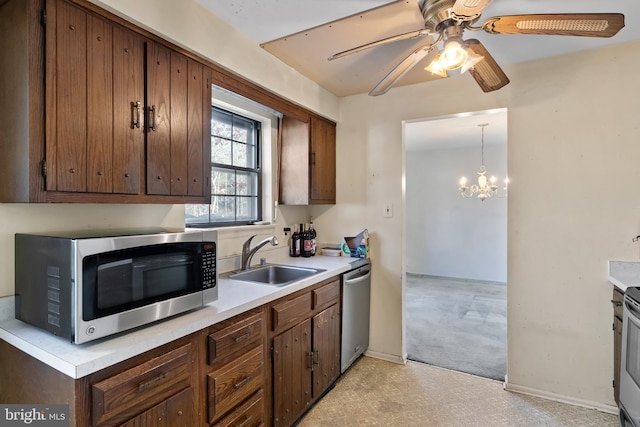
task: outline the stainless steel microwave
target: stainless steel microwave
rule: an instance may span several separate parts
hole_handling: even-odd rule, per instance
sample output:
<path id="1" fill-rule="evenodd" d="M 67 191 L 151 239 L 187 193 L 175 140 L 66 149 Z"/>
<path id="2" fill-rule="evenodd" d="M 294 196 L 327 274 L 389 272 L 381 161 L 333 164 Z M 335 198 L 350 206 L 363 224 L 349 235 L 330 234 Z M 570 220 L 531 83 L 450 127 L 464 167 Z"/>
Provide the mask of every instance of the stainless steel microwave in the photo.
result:
<path id="1" fill-rule="evenodd" d="M 15 234 L 15 318 L 79 344 L 128 330 L 198 308 L 217 299 L 216 240 L 203 241 L 203 232 L 195 230 L 180 232 L 136 232 L 114 236 L 109 233 L 72 233 L 49 235 Z"/>

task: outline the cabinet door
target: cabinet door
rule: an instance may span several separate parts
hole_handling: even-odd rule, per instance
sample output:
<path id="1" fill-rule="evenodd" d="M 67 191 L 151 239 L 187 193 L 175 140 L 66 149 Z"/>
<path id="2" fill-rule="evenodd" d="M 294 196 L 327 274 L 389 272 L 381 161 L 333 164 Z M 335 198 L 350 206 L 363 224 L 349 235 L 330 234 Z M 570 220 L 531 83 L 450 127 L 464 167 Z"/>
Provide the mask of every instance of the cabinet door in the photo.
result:
<path id="1" fill-rule="evenodd" d="M 338 377 L 340 373 L 340 314 L 339 305 L 336 304 L 313 316 L 313 397 L 315 398 L 321 395 Z"/>
<path id="2" fill-rule="evenodd" d="M 49 71 L 46 75 L 46 149 L 48 170 L 46 184 L 46 190 L 70 192 L 112 193 L 139 194 L 141 163 L 144 146 L 144 138 L 141 113 L 144 91 L 144 44 L 140 37 L 65 2 L 48 0 L 47 5 L 48 20 L 47 29 L 46 54 Z"/>
<path id="3" fill-rule="evenodd" d="M 310 202 L 322 204 L 335 204 L 336 194 L 336 132 L 335 125 L 328 121 L 315 117 L 311 117 L 311 136 L 310 159 Z"/>
<path id="4" fill-rule="evenodd" d="M 205 184 L 204 163 L 204 145 L 207 141 L 204 120 L 209 117 L 204 106 L 209 104 L 210 87 L 208 88 L 205 67 L 181 54 L 169 50 L 156 44 L 149 42 L 147 46 L 147 107 L 148 111 L 147 142 L 147 194 L 183 196 L 190 195 L 200 196 L 208 193 L 209 186 Z"/>
<path id="5" fill-rule="evenodd" d="M 192 388 L 188 388 L 183 391 L 162 402 L 130 420 L 124 423 L 121 427 L 190 427 L 195 425 L 195 418 L 193 392 Z"/>
<path id="6" fill-rule="evenodd" d="M 308 408 L 311 402 L 311 371 L 313 363 L 311 349 L 311 318 L 276 336 L 273 340 L 273 403 L 274 411 L 273 418 L 275 426 L 289 426 Z"/>
<path id="7" fill-rule="evenodd" d="M 139 194 L 141 190 L 141 174 L 144 169 L 144 132 L 145 126 L 144 103 L 144 41 L 137 35 L 129 31 L 114 27 L 113 32 L 113 144 L 112 152 L 113 160 L 113 193 Z"/>
<path id="8" fill-rule="evenodd" d="M 169 195 L 171 182 L 171 116 L 171 86 L 172 74 L 170 50 L 149 41 L 146 46 L 147 78 L 147 141 L 146 146 L 147 186 L 146 193 L 156 195 Z"/>
<path id="9" fill-rule="evenodd" d="M 200 196 L 210 194 L 210 186 L 205 178 L 210 175 L 210 150 L 205 147 L 210 146 L 211 98 L 211 87 L 209 83 L 209 73 L 207 68 L 192 60 L 188 60 L 188 77 L 187 138 L 187 194 L 191 196 Z M 204 173 L 208 169 L 209 173 Z"/>
<path id="10" fill-rule="evenodd" d="M 281 165 L 280 170 L 280 202 L 284 204 L 297 205 L 308 205 L 309 199 L 309 123 L 301 121 L 291 117 L 283 116 L 281 124 L 281 145 L 282 143 L 280 158 Z"/>
<path id="11" fill-rule="evenodd" d="M 47 70 L 45 87 L 46 91 L 46 149 L 48 169 L 46 183 L 46 190 L 81 192 L 86 191 L 87 162 L 86 157 L 87 139 L 87 14 L 79 9 L 64 2 L 48 0 L 46 4 L 49 21 L 46 28 L 46 64 Z"/>

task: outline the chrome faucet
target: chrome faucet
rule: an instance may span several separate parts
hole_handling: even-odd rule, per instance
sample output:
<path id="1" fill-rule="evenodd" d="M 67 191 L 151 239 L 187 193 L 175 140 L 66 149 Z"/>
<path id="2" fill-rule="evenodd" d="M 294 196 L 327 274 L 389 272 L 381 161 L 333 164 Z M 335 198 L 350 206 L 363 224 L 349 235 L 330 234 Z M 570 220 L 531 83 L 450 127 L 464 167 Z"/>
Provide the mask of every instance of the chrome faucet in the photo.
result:
<path id="1" fill-rule="evenodd" d="M 278 240 L 274 235 L 262 241 L 258 244 L 252 249 L 250 249 L 250 245 L 252 240 L 257 235 L 253 235 L 246 240 L 243 245 L 242 252 L 242 270 L 246 270 L 250 268 L 250 263 L 252 258 L 258 250 L 268 243 L 274 246 L 279 244 Z"/>

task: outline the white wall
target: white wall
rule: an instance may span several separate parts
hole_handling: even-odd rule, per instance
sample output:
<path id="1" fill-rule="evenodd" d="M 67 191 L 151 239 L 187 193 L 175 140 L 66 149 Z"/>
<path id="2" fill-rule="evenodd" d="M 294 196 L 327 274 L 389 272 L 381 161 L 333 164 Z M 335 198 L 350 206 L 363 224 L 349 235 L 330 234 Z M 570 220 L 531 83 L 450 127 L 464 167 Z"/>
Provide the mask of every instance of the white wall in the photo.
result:
<path id="1" fill-rule="evenodd" d="M 402 122 L 463 112 L 508 108 L 508 163 L 511 182 L 508 202 L 508 386 L 595 406 L 612 408 L 612 311 L 610 303 L 611 286 L 606 279 L 608 259 L 638 259 L 638 248 L 630 242 L 640 229 L 640 199 L 635 196 L 640 178 L 640 119 L 640 82 L 632 71 L 640 65 L 640 56 L 627 54 L 640 49 L 640 42 L 505 67 L 512 83 L 498 91 L 484 95 L 469 75 L 395 89 L 380 97 L 354 96 L 341 99 L 341 117 L 338 129 L 338 206 L 327 211 L 316 221 L 321 229 L 335 228 L 337 236 L 356 221 L 367 226 L 373 237 L 372 322 L 371 351 L 397 359 L 404 355 L 403 301 L 403 248 L 406 240 L 404 227 Z M 396 213 L 392 219 L 382 218 L 382 206 L 393 201 Z"/>
<path id="2" fill-rule="evenodd" d="M 462 197 L 457 189 L 459 177 L 464 176 L 475 184 L 480 163 L 480 144 L 472 147 L 445 149 L 414 150 L 406 152 L 406 271 L 412 273 L 457 278 L 506 282 L 507 276 L 507 200 L 503 198 L 493 198 L 482 201 L 475 197 L 468 199 Z M 494 175 L 503 179 L 506 175 L 507 154 L 505 145 L 486 145 L 484 153 L 487 176 Z"/>

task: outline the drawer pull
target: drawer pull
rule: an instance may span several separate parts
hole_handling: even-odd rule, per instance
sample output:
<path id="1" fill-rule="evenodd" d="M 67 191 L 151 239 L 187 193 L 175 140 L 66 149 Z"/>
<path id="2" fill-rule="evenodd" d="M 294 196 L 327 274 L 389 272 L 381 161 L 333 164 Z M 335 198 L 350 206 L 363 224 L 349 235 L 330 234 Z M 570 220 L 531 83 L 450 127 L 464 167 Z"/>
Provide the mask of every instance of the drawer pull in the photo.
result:
<path id="1" fill-rule="evenodd" d="M 167 373 L 163 373 L 151 380 L 140 384 L 138 386 L 138 391 L 142 391 L 150 388 L 154 386 L 158 383 L 163 380 L 167 377 Z"/>
<path id="2" fill-rule="evenodd" d="M 239 389 L 251 380 L 251 376 L 248 376 L 246 377 L 237 383 L 233 386 L 235 390 Z"/>
<path id="3" fill-rule="evenodd" d="M 251 336 L 251 329 L 244 334 L 236 337 L 234 337 L 234 342 L 237 343 L 238 343 L 247 339 Z"/>
<path id="4" fill-rule="evenodd" d="M 248 415 L 246 415 L 245 419 L 242 423 L 237 426 L 240 427 L 244 427 L 250 424 L 251 419 L 252 421 L 252 416 Z"/>
<path id="5" fill-rule="evenodd" d="M 617 307 L 622 306 L 622 302 L 621 301 L 611 300 L 611 303 L 615 306 Z"/>

